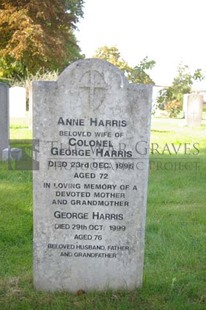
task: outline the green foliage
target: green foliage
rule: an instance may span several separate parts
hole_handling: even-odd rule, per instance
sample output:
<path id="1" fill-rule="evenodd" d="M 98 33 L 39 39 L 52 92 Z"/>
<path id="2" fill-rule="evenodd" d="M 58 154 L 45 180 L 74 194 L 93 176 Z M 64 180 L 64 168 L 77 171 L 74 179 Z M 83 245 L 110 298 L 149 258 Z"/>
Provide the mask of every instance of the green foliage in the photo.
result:
<path id="1" fill-rule="evenodd" d="M 99 58 L 100 59 L 105 60 L 111 63 L 117 67 L 121 70 L 126 74 L 129 72 L 130 68 L 127 62 L 122 58 L 120 53 L 117 47 L 113 46 L 109 47 L 108 46 L 105 46 L 98 48 L 94 56 L 95 58 Z"/>
<path id="2" fill-rule="evenodd" d="M 155 65 L 156 64 L 154 60 L 148 60 L 148 59 L 147 55 L 143 60 L 141 60 L 139 64 L 133 68 L 131 68 L 129 73 L 128 78 L 131 82 L 136 83 L 151 84 L 155 84 L 154 82 L 146 72 L 146 70 L 151 70 Z"/>
<path id="3" fill-rule="evenodd" d="M 165 106 L 165 110 L 168 112 L 169 116 L 170 117 L 174 118 L 178 116 L 177 115 L 181 112 L 182 108 L 179 101 L 178 101 L 174 99 L 174 100 L 168 102 Z"/>
<path id="4" fill-rule="evenodd" d="M 180 64 L 178 67 L 178 71 L 177 75 L 174 79 L 171 86 L 162 90 L 159 92 L 159 96 L 157 100 L 158 104 L 158 107 L 163 110 L 167 110 L 169 112 L 169 116 L 172 117 L 176 117 L 181 110 L 182 109 L 183 99 L 183 95 L 191 92 L 192 84 L 193 86 L 194 81 L 198 80 L 201 81 L 204 77 L 204 76 L 201 69 L 197 69 L 192 75 L 189 71 L 189 67 L 186 65 Z"/>
<path id="5" fill-rule="evenodd" d="M 66 10 L 75 18 L 75 22 L 76 24 L 79 20 L 79 17 L 83 17 L 83 12 L 84 0 L 67 0 L 65 1 L 66 3 Z M 75 23 L 73 26 L 75 27 Z"/>
<path id="6" fill-rule="evenodd" d="M 146 57 L 142 60 L 141 60 L 139 64 L 133 68 L 133 67 L 129 66 L 127 62 L 121 57 L 121 53 L 119 51 L 117 47 L 113 46 L 110 47 L 106 46 L 105 46 L 98 48 L 94 56 L 95 58 L 99 58 L 105 60 L 106 60 L 116 66 L 121 70 L 122 70 L 127 77 L 130 82 L 135 83 L 150 84 L 154 84 L 154 82 L 146 72 L 146 70 L 151 70 L 155 65 L 155 61 L 153 60 L 148 60 L 148 57 Z"/>
<path id="7" fill-rule="evenodd" d="M 0 78 L 11 78 L 15 77 L 16 79 L 24 77 L 30 74 L 35 74 L 41 68 L 53 71 L 58 69 L 61 70 L 71 62 L 81 58 L 80 50 L 73 32 L 79 19 L 83 14 L 82 8 L 84 0 L 53 0 L 51 6 L 51 1 L 47 0 L 42 1 L 34 0 L 27 1 L 23 0 L 16 1 L 12 0 L 2 0 L 0 4 L 0 34 L 1 38 L 0 47 Z"/>

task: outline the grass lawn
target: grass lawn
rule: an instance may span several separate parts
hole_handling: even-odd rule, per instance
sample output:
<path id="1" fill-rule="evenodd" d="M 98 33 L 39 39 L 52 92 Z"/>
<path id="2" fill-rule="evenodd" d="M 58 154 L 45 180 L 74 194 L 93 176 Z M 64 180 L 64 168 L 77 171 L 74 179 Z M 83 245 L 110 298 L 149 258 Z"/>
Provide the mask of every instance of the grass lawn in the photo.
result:
<path id="1" fill-rule="evenodd" d="M 96 309 L 121 310 L 146 309 L 190 310 L 206 309 L 206 196 L 206 122 L 199 128 L 189 128 L 184 125 L 184 120 L 162 119 L 153 119 L 152 123 L 149 186 L 148 193 L 147 223 L 146 228 L 144 280 L 142 289 L 127 292 L 121 291 L 93 292 L 80 295 L 65 293 L 48 293 L 38 292 L 33 288 L 32 279 L 32 178 L 31 171 L 8 171 L 6 162 L 0 164 L 0 303 L 0 309 L 29 309 L 41 310 L 62 309 Z M 12 126 L 11 133 L 11 139 L 23 138 L 27 139 L 31 138 L 31 131 L 26 128 Z"/>

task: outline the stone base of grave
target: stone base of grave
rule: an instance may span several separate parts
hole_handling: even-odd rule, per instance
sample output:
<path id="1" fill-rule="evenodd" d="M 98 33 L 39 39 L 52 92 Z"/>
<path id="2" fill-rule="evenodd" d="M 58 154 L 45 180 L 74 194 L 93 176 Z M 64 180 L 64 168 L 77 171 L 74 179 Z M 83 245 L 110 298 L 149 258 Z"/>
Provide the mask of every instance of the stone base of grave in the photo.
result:
<path id="1" fill-rule="evenodd" d="M 3 161 L 12 160 L 20 160 L 22 157 L 22 149 L 18 148 L 5 148 L 2 152 L 2 159 Z"/>

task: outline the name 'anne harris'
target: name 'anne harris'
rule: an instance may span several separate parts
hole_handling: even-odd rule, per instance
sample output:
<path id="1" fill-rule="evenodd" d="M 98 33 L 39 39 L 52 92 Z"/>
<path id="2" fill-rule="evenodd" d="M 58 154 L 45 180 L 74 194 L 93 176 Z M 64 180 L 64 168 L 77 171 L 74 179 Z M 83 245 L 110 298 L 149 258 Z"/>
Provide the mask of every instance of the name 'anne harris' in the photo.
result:
<path id="1" fill-rule="evenodd" d="M 57 124 L 59 125 L 74 126 L 83 126 L 90 125 L 88 126 L 106 127 L 126 127 L 127 125 L 127 121 L 125 120 L 113 120 L 115 119 L 109 120 L 104 120 L 96 118 L 91 118 L 87 121 L 90 123 L 86 124 L 85 122 L 85 119 L 71 119 L 67 118 L 59 117 Z"/>

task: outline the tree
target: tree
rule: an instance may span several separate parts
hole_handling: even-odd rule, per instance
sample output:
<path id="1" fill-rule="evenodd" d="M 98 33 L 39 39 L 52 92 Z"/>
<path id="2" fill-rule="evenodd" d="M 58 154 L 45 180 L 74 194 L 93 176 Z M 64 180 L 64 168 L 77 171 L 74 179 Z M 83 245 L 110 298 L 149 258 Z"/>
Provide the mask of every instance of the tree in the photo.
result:
<path id="1" fill-rule="evenodd" d="M 182 110 L 183 98 L 184 94 L 190 93 L 193 85 L 194 81 L 198 80 L 200 81 L 204 79 L 204 77 L 203 73 L 201 69 L 196 69 L 194 73 L 192 75 L 189 71 L 189 67 L 188 66 L 181 63 L 178 67 L 178 71 L 177 75 L 174 79 L 171 86 L 161 90 L 157 100 L 159 108 L 163 110 L 167 110 L 169 113 L 170 117 L 176 117 L 178 113 Z"/>
<path id="2" fill-rule="evenodd" d="M 80 49 L 77 44 L 73 31 L 76 27 L 76 24 L 83 13 L 82 9 L 84 0 L 52 0 L 52 4 L 50 0 L 39 1 L 37 0 L 2 0 L 0 4 L 0 34 L 1 38 L 0 45 L 0 54 L 1 76 L 10 78 L 13 77 L 25 77 L 28 73 L 35 74 L 40 68 L 50 70 L 62 69 L 71 62 L 81 57 L 80 53 Z"/>
<path id="3" fill-rule="evenodd" d="M 156 64 L 154 60 L 148 60 L 148 59 L 147 55 L 143 60 L 141 60 L 139 64 L 130 70 L 128 78 L 131 82 L 135 83 L 150 84 L 155 84 L 154 82 L 146 72 L 146 70 L 151 70 L 155 65 Z"/>
<path id="4" fill-rule="evenodd" d="M 97 58 L 108 61 L 117 67 L 121 70 L 127 75 L 128 71 L 129 73 L 130 68 L 127 62 L 122 58 L 120 53 L 117 47 L 113 46 L 109 47 L 110 46 L 105 46 L 98 48 L 97 51 L 96 50 L 94 57 Z"/>
<path id="5" fill-rule="evenodd" d="M 121 70 L 122 70 L 127 77 L 129 81 L 133 83 L 154 84 L 153 80 L 150 77 L 146 72 L 146 70 L 151 70 L 154 66 L 156 61 L 152 60 L 148 60 L 148 57 L 146 57 L 136 66 L 134 68 L 128 65 L 128 63 L 122 58 L 120 53 L 117 47 L 113 46 L 109 47 L 108 46 L 104 46 L 97 49 L 97 50 L 94 56 L 94 57 L 109 61 L 111 63 L 116 66 Z"/>

